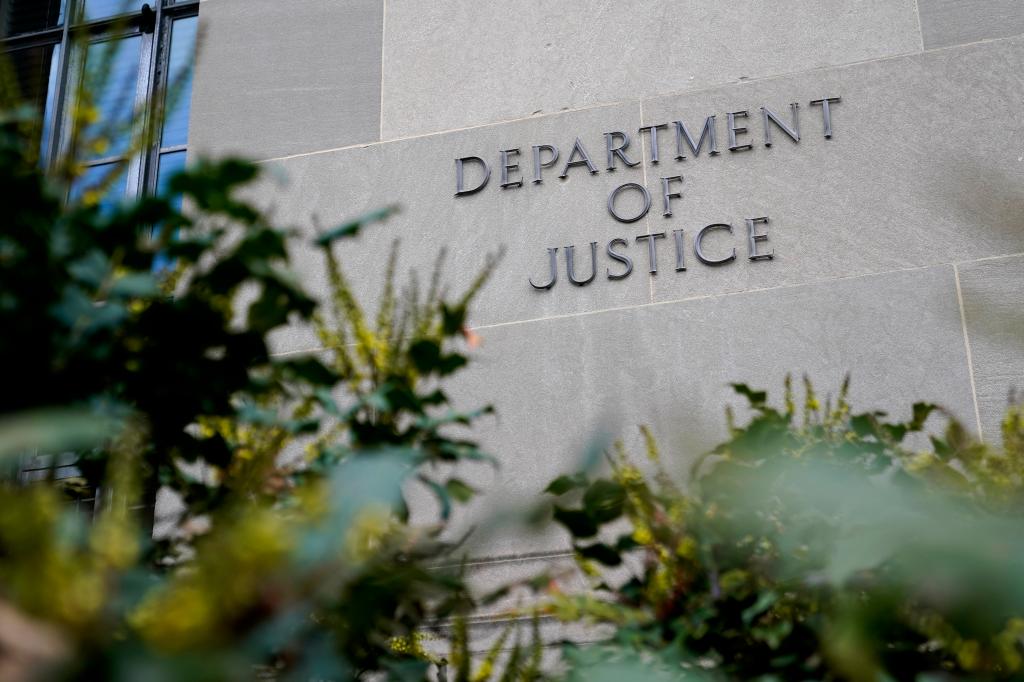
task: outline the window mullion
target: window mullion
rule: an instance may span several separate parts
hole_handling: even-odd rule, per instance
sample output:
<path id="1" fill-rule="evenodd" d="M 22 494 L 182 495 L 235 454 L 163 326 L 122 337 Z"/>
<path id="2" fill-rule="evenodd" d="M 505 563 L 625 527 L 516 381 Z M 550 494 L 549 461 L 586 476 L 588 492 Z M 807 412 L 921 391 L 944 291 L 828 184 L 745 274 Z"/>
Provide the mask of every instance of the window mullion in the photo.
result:
<path id="1" fill-rule="evenodd" d="M 169 19 L 165 18 L 163 11 L 163 2 L 156 2 L 154 29 L 152 35 L 152 54 L 148 65 L 146 103 L 147 111 L 156 113 L 156 116 L 150 115 L 147 120 L 148 134 L 144 140 L 146 144 L 142 151 L 144 163 L 141 189 L 148 194 L 154 192 L 157 178 L 161 140 L 162 123 L 164 114 L 164 103 L 161 95 L 158 102 L 158 96 L 163 92 L 166 78 L 166 69 L 162 68 L 168 57 Z"/>
<path id="2" fill-rule="evenodd" d="M 131 157 L 127 175 L 126 198 L 137 198 L 145 192 L 146 162 L 151 146 L 149 137 L 152 133 L 152 121 L 151 108 L 153 100 L 154 56 L 157 31 L 143 33 L 141 37 L 138 76 L 134 105 L 135 119 L 132 128 L 132 139 L 138 141 L 139 145 Z"/>
<path id="3" fill-rule="evenodd" d="M 65 125 L 66 117 L 67 88 L 69 80 L 68 76 L 70 72 L 72 52 L 69 37 L 72 12 L 74 8 L 75 0 L 67 0 L 65 9 L 60 48 L 60 56 L 56 78 L 56 91 L 53 103 L 53 113 L 49 121 L 43 121 L 49 129 L 46 133 L 47 149 L 40 149 L 43 168 L 51 169 L 60 157 L 61 151 L 67 148 L 63 146 L 64 131 L 69 127 Z"/>
<path id="4" fill-rule="evenodd" d="M 61 41 L 65 33 L 65 25 L 63 25 L 35 32 L 4 37 L 0 41 L 0 52 L 4 53 L 56 44 Z"/>
<path id="5" fill-rule="evenodd" d="M 56 125 L 53 143 L 53 155 L 50 160 L 52 168 L 63 173 L 67 171 L 65 164 L 73 165 L 79 160 L 74 157 L 75 134 L 75 109 L 81 106 L 80 98 L 84 68 L 86 45 L 82 45 L 73 39 L 63 44 L 66 55 L 65 69 L 59 89 L 60 105 L 59 125 Z M 67 201 L 70 195 L 71 177 L 65 176 L 60 180 L 68 180 L 63 200 Z M 65 61 L 65 55 L 62 55 L 62 62 Z"/>

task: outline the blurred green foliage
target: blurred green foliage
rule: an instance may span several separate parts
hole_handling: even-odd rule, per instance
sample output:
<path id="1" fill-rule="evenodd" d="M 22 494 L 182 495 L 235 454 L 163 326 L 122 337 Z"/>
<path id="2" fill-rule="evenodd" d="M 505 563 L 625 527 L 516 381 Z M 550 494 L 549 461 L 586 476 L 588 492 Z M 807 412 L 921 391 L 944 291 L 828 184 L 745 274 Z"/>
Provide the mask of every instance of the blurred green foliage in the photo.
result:
<path id="1" fill-rule="evenodd" d="M 0 456 L 14 475 L 24 457 L 51 465 L 49 478 L 27 485 L 12 475 L 0 487 L 0 679 L 248 680 L 261 671 L 278 679 L 352 679 L 376 671 L 401 679 L 423 679 L 430 661 L 396 645 L 430 624 L 473 607 L 458 570 L 434 568 L 452 549 L 442 538 L 450 508 L 473 497 L 474 489 L 433 464 L 492 460 L 458 431 L 491 410 L 453 411 L 439 381 L 462 368 L 472 336 L 465 326 L 466 308 L 494 264 L 488 261 L 474 285 L 455 301 L 443 297 L 436 279 L 425 297 L 395 293 L 393 258 L 377 319 L 369 322 L 344 277 L 336 251 L 368 224 L 387 218 L 390 208 L 324 231 L 316 241 L 330 275 L 331 298 L 321 311 L 288 268 L 287 243 L 298 234 L 273 225 L 259 208 L 237 197 L 258 176 L 255 165 L 237 160 L 198 162 L 170 182 L 169 195 L 101 205 L 102 187 L 66 204 L 66 177 L 41 173 L 24 130 L 33 112 L 16 110 L 0 117 L 0 183 L 6 220 L 0 248 L 0 347 L 11 360 L 0 405 Z M 318 355 L 271 357 L 267 335 L 289 323 L 314 324 L 324 345 Z M 409 483 L 422 485 L 440 500 L 441 518 L 418 527 L 407 522 Z M 183 510 L 163 539 L 152 539 L 152 516 L 157 492 L 179 498 Z M 74 464 L 76 476 L 53 480 L 58 456 Z"/>
<path id="2" fill-rule="evenodd" d="M 951 418 L 943 436 L 924 437 L 925 423 L 938 407 L 915 404 L 911 421 L 887 421 L 884 413 L 851 414 L 845 382 L 835 404 L 822 405 L 808 381 L 801 406 L 788 382 L 781 410 L 769 405 L 766 394 L 738 384 L 734 389 L 748 400 L 752 417 L 743 427 L 730 426 L 731 438 L 695 462 L 683 487 L 664 469 L 655 439 L 644 429 L 650 474 L 644 474 L 620 446 L 611 459 L 611 477 L 563 476 L 546 490 L 557 499 L 553 517 L 573 535 L 577 559 L 594 587 L 587 595 L 554 595 L 546 608 L 560 618 L 614 625 L 615 633 L 606 645 L 568 653 L 577 665 L 570 679 L 593 679 L 615 666 L 627 665 L 631 675 L 662 679 L 849 679 L 854 680 L 1017 679 L 1024 675 L 1024 536 L 1020 530 L 1024 507 L 1024 411 L 1018 405 L 1007 411 L 1002 451 L 976 442 Z"/>
<path id="3" fill-rule="evenodd" d="M 8 108 L 0 114 L 0 189 L 6 220 L 0 245 L 0 346 L 9 360 L 0 408 L 0 515 L 0 680 L 61 679 L 164 680 L 367 679 L 524 682 L 548 676 L 570 680 L 771 679 L 931 680 L 956 678 L 1009 679 L 1024 677 L 1024 535 L 1024 410 L 1008 410 L 1001 451 L 978 443 L 953 419 L 941 437 L 923 430 L 937 407 L 920 403 L 906 422 L 851 412 L 844 385 L 835 404 L 822 405 L 808 382 L 800 406 L 787 382 L 782 409 L 769 405 L 766 394 L 737 384 L 753 415 L 742 428 L 730 422 L 728 440 L 694 463 L 687 481 L 676 481 L 665 468 L 654 437 L 644 429 L 647 465 L 637 465 L 619 445 L 610 455 L 611 476 L 582 472 L 552 481 L 553 519 L 567 529 L 591 591 L 562 594 L 544 575 L 528 582 L 541 599 L 508 615 L 531 615 L 529 631 L 513 621 L 482 652 L 473 647 L 469 617 L 475 607 L 507 597 L 506 587 L 481 597 L 468 590 L 446 531 L 453 508 L 477 494 L 458 474 L 460 462 L 494 462 L 465 432 L 492 409 L 453 410 L 442 382 L 465 366 L 476 337 L 466 326 L 467 309 L 495 263 L 491 258 L 465 293 L 453 300 L 442 293 L 440 260 L 425 289 L 395 290 L 396 248 L 388 262 L 376 316 L 360 306 L 338 256 L 348 239 L 392 213 L 391 207 L 323 230 L 310 246 L 321 252 L 330 284 L 327 299 L 317 303 L 289 269 L 289 243 L 302 238 L 239 196 L 257 179 L 257 167 L 244 161 L 197 162 L 170 182 L 168 195 L 112 204 L 103 201 L 112 176 L 65 201 L 81 170 L 75 148 L 103 149 L 103 138 L 75 137 L 72 150 L 44 175 L 37 160 L 35 112 Z M 566 646 L 560 670 L 544 668 L 540 622 L 551 618 L 609 626 L 612 635 L 600 645 Z M 288 324 L 311 325 L 323 350 L 313 355 L 271 356 L 267 337 Z M 152 516 L 158 492 L 180 500 L 181 512 L 156 540 Z M 411 524 L 409 493 L 416 485 L 436 498 L 437 518 Z M 97 115 L 84 88 L 72 116 L 75 129 L 95 126 Z M 26 459 L 49 464 L 48 477 L 27 483 L 18 474 Z M 76 476 L 56 479 L 57 461 L 73 464 Z"/>

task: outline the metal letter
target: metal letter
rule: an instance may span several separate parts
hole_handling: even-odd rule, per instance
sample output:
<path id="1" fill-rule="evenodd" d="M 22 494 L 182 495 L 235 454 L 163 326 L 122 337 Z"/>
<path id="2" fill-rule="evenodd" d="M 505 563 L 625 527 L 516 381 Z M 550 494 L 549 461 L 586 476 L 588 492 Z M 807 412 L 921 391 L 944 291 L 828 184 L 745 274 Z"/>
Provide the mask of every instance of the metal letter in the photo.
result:
<path id="1" fill-rule="evenodd" d="M 510 156 L 518 156 L 520 152 L 519 148 L 500 151 L 500 158 L 502 166 L 501 173 L 501 188 L 504 189 L 511 187 L 522 187 L 522 179 L 511 181 L 509 179 L 509 171 L 518 171 L 519 168 L 518 163 L 509 163 Z"/>
<path id="2" fill-rule="evenodd" d="M 533 156 L 534 178 L 532 182 L 535 184 L 542 184 L 542 168 L 551 168 L 557 161 L 559 156 L 559 152 L 556 146 L 544 144 L 546 145 L 537 145 L 533 146 Z M 552 155 L 548 161 L 544 162 L 541 161 L 541 150 L 548 150 Z"/>
<path id="3" fill-rule="evenodd" d="M 649 138 L 651 149 L 650 159 L 652 164 L 658 164 L 659 160 L 658 129 L 667 129 L 668 124 L 660 124 L 658 125 L 646 126 L 639 128 L 639 133 L 642 135 L 644 131 L 649 131 Z"/>
<path id="4" fill-rule="evenodd" d="M 685 263 L 684 238 L 684 229 L 677 229 L 673 231 L 676 250 L 676 265 L 675 269 L 677 272 L 686 270 Z"/>
<path id="5" fill-rule="evenodd" d="M 682 121 L 675 121 L 676 155 L 676 160 L 682 160 L 686 158 L 683 153 L 683 144 L 684 140 L 689 146 L 695 158 L 699 156 L 702 147 L 706 138 L 709 142 L 709 151 L 711 156 L 719 154 L 716 138 L 716 116 L 709 116 L 706 120 L 699 142 L 694 143 L 693 137 L 685 125 Z"/>
<path id="6" fill-rule="evenodd" d="M 608 279 L 613 280 L 623 279 L 629 276 L 633 269 L 633 265 L 632 261 L 627 255 L 619 253 L 613 250 L 613 246 L 618 245 L 628 246 L 627 240 L 622 238 L 615 238 L 610 241 L 607 246 L 607 253 L 610 258 L 625 264 L 626 270 L 620 274 L 612 274 L 609 268 L 607 274 Z"/>
<path id="7" fill-rule="evenodd" d="M 842 100 L 839 96 L 832 98 L 825 98 L 818 100 L 811 101 L 812 106 L 818 105 L 822 106 L 824 127 L 824 137 L 830 140 L 833 134 L 831 119 L 831 110 L 830 103 L 838 103 Z"/>
<path id="8" fill-rule="evenodd" d="M 666 234 L 665 232 L 659 232 L 646 235 L 640 235 L 636 237 L 636 241 L 647 240 L 649 257 L 649 274 L 657 274 L 656 239 L 665 238 Z"/>
<path id="9" fill-rule="evenodd" d="M 609 196 L 607 204 L 610 214 L 617 220 L 624 223 L 630 223 L 638 221 L 646 215 L 650 208 L 651 202 L 650 196 L 646 188 L 638 183 L 630 182 L 616 187 Z M 619 193 L 625 189 L 638 189 L 642 194 L 644 203 L 641 212 L 637 215 L 631 218 L 623 218 L 615 211 L 615 201 Z"/>
<path id="10" fill-rule="evenodd" d="M 531 278 L 529 278 L 529 282 L 535 289 L 542 290 L 547 290 L 552 288 L 555 284 L 557 280 L 557 255 L 558 247 L 548 248 L 550 275 L 550 280 L 547 284 L 541 285 L 535 284 Z"/>
<path id="11" fill-rule="evenodd" d="M 753 261 L 758 260 L 769 260 L 773 259 L 774 250 L 767 253 L 758 253 L 757 248 L 758 243 L 768 241 L 768 235 L 764 233 L 758 234 L 756 228 L 756 224 L 768 224 L 769 220 L 767 216 L 762 218 L 746 219 L 749 239 L 749 260 Z"/>
<path id="12" fill-rule="evenodd" d="M 569 168 L 585 164 L 589 170 L 591 174 L 597 174 L 599 171 L 592 162 L 587 152 L 579 138 L 577 136 L 572 150 L 564 168 L 563 172 L 559 177 L 564 180 L 568 175 Z M 581 159 L 574 160 L 578 153 Z"/>
<path id="13" fill-rule="evenodd" d="M 732 235 L 732 226 L 728 224 L 711 224 L 701 229 L 694 241 L 694 248 L 696 257 L 703 263 L 707 265 L 721 265 L 733 261 L 737 255 L 734 247 L 729 256 L 719 259 L 710 259 L 705 256 L 702 246 L 702 240 L 708 231 L 719 229 L 725 229 Z"/>
<path id="14" fill-rule="evenodd" d="M 798 116 L 799 104 L 793 103 L 790 105 L 792 114 L 792 129 L 773 112 L 767 108 L 762 106 L 765 135 L 765 147 L 772 147 L 771 129 L 770 123 L 774 123 L 795 142 L 800 142 L 799 123 Z"/>
<path id="15" fill-rule="evenodd" d="M 605 137 L 607 153 L 607 170 L 612 171 L 616 170 L 615 159 L 617 156 L 625 165 L 630 167 L 638 165 L 639 161 L 632 162 L 626 155 L 624 150 L 630 145 L 630 138 L 626 133 L 619 131 L 613 132 L 605 133 Z M 620 138 L 621 143 L 618 147 L 614 146 L 616 138 Z"/>
<path id="16" fill-rule="evenodd" d="M 664 218 L 672 216 L 671 203 L 671 198 L 682 198 L 681 192 L 670 192 L 670 182 L 676 180 L 683 183 L 683 176 L 679 175 L 677 176 L 665 177 L 661 178 L 663 194 L 663 204 L 664 208 L 663 213 Z"/>
<path id="17" fill-rule="evenodd" d="M 596 275 L 596 262 L 597 242 L 590 242 L 591 251 L 592 271 L 590 276 L 584 280 L 577 280 L 575 277 L 574 252 L 574 246 L 566 246 L 564 251 L 566 261 L 567 275 L 570 282 L 577 286 L 584 286 L 593 281 Z"/>
<path id="18" fill-rule="evenodd" d="M 472 194 L 477 192 L 484 188 L 489 180 L 490 176 L 490 169 L 488 165 L 482 158 L 475 156 L 467 156 L 455 160 L 457 190 L 454 196 L 463 196 Z M 465 161 L 476 161 L 483 165 L 485 173 L 482 181 L 476 188 L 464 189 L 464 171 L 463 166 Z"/>
<path id="19" fill-rule="evenodd" d="M 729 139 L 729 150 L 733 152 L 752 150 L 752 144 L 739 145 L 737 139 L 738 134 L 747 133 L 746 127 L 736 127 L 735 122 L 737 117 L 745 118 L 749 115 L 747 111 L 740 111 L 736 112 L 731 112 L 727 114 L 727 118 Z"/>

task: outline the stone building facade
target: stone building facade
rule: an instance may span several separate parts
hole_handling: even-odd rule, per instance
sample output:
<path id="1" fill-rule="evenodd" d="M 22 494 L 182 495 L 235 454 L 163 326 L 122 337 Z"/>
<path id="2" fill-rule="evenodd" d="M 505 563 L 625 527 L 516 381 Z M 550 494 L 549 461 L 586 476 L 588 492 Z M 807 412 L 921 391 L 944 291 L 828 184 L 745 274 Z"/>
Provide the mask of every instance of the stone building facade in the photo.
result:
<path id="1" fill-rule="evenodd" d="M 402 212 L 343 249 L 343 261 L 368 304 L 377 296 L 392 240 L 400 240 L 400 267 L 429 271 L 440 248 L 447 247 L 446 278 L 457 292 L 478 272 L 486 253 L 505 247 L 504 257 L 470 319 L 483 342 L 470 368 L 450 389 L 463 406 L 495 402 L 499 417 L 485 424 L 480 436 L 503 465 L 471 474 L 490 493 L 463 516 L 466 524 L 535 496 L 552 477 L 571 470 L 596 434 L 609 433 L 636 445 L 636 424 L 648 424 L 672 453 L 698 453 L 724 435 L 723 406 L 734 401 L 728 383 L 744 382 L 780 395 L 784 376 L 808 374 L 822 393 L 834 392 L 849 372 L 854 404 L 907 416 L 915 399 L 940 403 L 988 441 L 996 441 L 1009 389 L 1024 383 L 1024 4 L 1016 0 L 747 0 L 498 2 L 458 0 L 202 0 L 188 154 L 242 154 L 262 161 L 269 173 L 258 193 L 279 219 L 313 234 L 315 226 L 397 202 Z M 566 558 L 566 539 L 555 530 L 525 533 L 512 528 L 472 545 L 475 566 L 486 581 L 506 578 Z M 308 329 L 295 328 L 276 338 L 276 353 L 315 352 L 318 344 Z M 325 290 L 325 274 L 314 250 L 296 249 L 297 267 L 315 291 Z M 463 194 L 456 183 L 462 158 Z"/>

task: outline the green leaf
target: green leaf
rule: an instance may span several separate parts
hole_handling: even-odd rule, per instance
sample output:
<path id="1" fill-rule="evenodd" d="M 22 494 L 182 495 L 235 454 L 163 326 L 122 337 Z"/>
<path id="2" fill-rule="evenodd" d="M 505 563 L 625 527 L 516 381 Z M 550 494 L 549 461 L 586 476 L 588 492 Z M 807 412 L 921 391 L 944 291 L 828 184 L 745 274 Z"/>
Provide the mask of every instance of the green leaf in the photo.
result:
<path id="1" fill-rule="evenodd" d="M 422 339 L 414 343 L 410 346 L 409 353 L 417 370 L 424 374 L 434 371 L 438 366 L 440 361 L 441 351 L 439 344 L 432 340 Z"/>
<path id="2" fill-rule="evenodd" d="M 543 492 L 557 496 L 562 495 L 574 489 L 587 486 L 587 479 L 585 475 L 581 473 L 571 475 L 564 475 L 560 476 L 550 483 Z"/>
<path id="3" fill-rule="evenodd" d="M 109 271 L 109 262 L 107 258 L 101 251 L 94 249 L 81 258 L 69 264 L 66 268 L 73 278 L 84 284 L 97 288 L 101 285 Z"/>
<path id="4" fill-rule="evenodd" d="M 626 496 L 624 487 L 616 482 L 604 479 L 600 479 L 592 484 L 584 494 L 583 503 L 586 513 L 598 524 L 607 523 L 621 516 Z"/>
<path id="5" fill-rule="evenodd" d="M 615 545 L 615 549 L 621 552 L 628 552 L 641 546 L 634 538 L 631 533 L 620 535 Z"/>
<path id="6" fill-rule="evenodd" d="M 560 523 L 575 537 L 592 537 L 598 533 L 598 527 L 588 514 L 582 510 L 575 510 L 567 509 L 556 506 L 553 513 L 555 520 Z"/>
<path id="7" fill-rule="evenodd" d="M 463 503 L 467 502 L 476 494 L 476 490 L 465 483 L 461 480 L 456 478 L 451 478 L 445 484 L 445 488 L 451 497 L 456 500 Z"/>
<path id="8" fill-rule="evenodd" d="M 767 395 L 766 391 L 755 391 L 751 389 L 745 384 L 737 383 L 731 384 L 731 386 L 737 393 L 747 398 L 753 408 L 760 407 L 764 405 L 766 401 Z"/>
<path id="9" fill-rule="evenodd" d="M 451 513 L 451 497 L 446 487 L 441 485 L 435 481 L 424 475 L 420 474 L 417 478 L 433 492 L 439 503 L 441 508 L 440 512 L 442 520 L 448 520 Z"/>
<path id="10" fill-rule="evenodd" d="M 940 409 L 936 405 L 928 403 L 915 403 L 913 406 L 913 416 L 911 422 L 907 425 L 910 431 L 918 431 L 922 430 L 926 421 L 933 411 Z"/>
<path id="11" fill-rule="evenodd" d="M 155 278 L 151 275 L 147 273 L 132 273 L 119 278 L 114 282 L 109 291 L 111 295 L 130 297 L 146 298 L 158 296 L 160 292 Z"/>
<path id="12" fill-rule="evenodd" d="M 109 416 L 97 415 L 94 411 L 82 408 L 55 408 L 37 410 L 6 415 L 0 418 L 0 457 L 22 454 L 32 451 L 48 454 L 93 447 L 116 435 L 122 422 Z"/>
<path id="13" fill-rule="evenodd" d="M 438 373 L 442 376 L 446 376 L 451 374 L 466 365 L 468 361 L 466 357 L 459 354 L 452 353 L 442 357 L 438 365 Z"/>
<path id="14" fill-rule="evenodd" d="M 451 336 L 461 331 L 465 323 L 466 309 L 464 306 L 458 306 L 450 307 L 443 303 L 441 307 L 442 317 L 442 325 L 444 336 Z"/>
<path id="15" fill-rule="evenodd" d="M 765 591 L 760 593 L 754 604 L 743 610 L 742 615 L 743 622 L 749 626 L 753 620 L 766 611 L 778 601 L 778 595 L 772 591 Z"/>
<path id="16" fill-rule="evenodd" d="M 854 415 L 850 420 L 850 427 L 856 435 L 862 438 L 868 436 L 877 436 L 877 420 L 875 414 L 864 414 Z"/>
<path id="17" fill-rule="evenodd" d="M 362 228 L 372 223 L 382 221 L 398 211 L 396 206 L 388 206 L 371 212 L 329 230 L 315 239 L 314 243 L 319 246 L 328 246 L 335 241 L 357 235 Z"/>
<path id="18" fill-rule="evenodd" d="M 317 359 L 312 357 L 306 357 L 280 361 L 275 364 L 283 370 L 290 377 L 300 378 L 314 385 L 323 386 L 333 386 L 338 378 L 334 372 Z M 319 392 L 317 396 L 326 409 L 329 405 L 323 400 Z M 337 411 L 332 399 L 329 404 Z M 328 391 L 326 397 L 331 397 Z"/>
<path id="19" fill-rule="evenodd" d="M 330 389 L 322 386 L 314 391 L 314 397 L 327 414 L 335 417 L 342 418 L 342 414 L 330 391 Z"/>
<path id="20" fill-rule="evenodd" d="M 583 558 L 595 560 L 607 566 L 617 566 L 621 564 L 622 560 L 618 551 L 611 547 L 603 543 L 596 543 L 586 546 L 576 546 L 576 550 Z"/>

